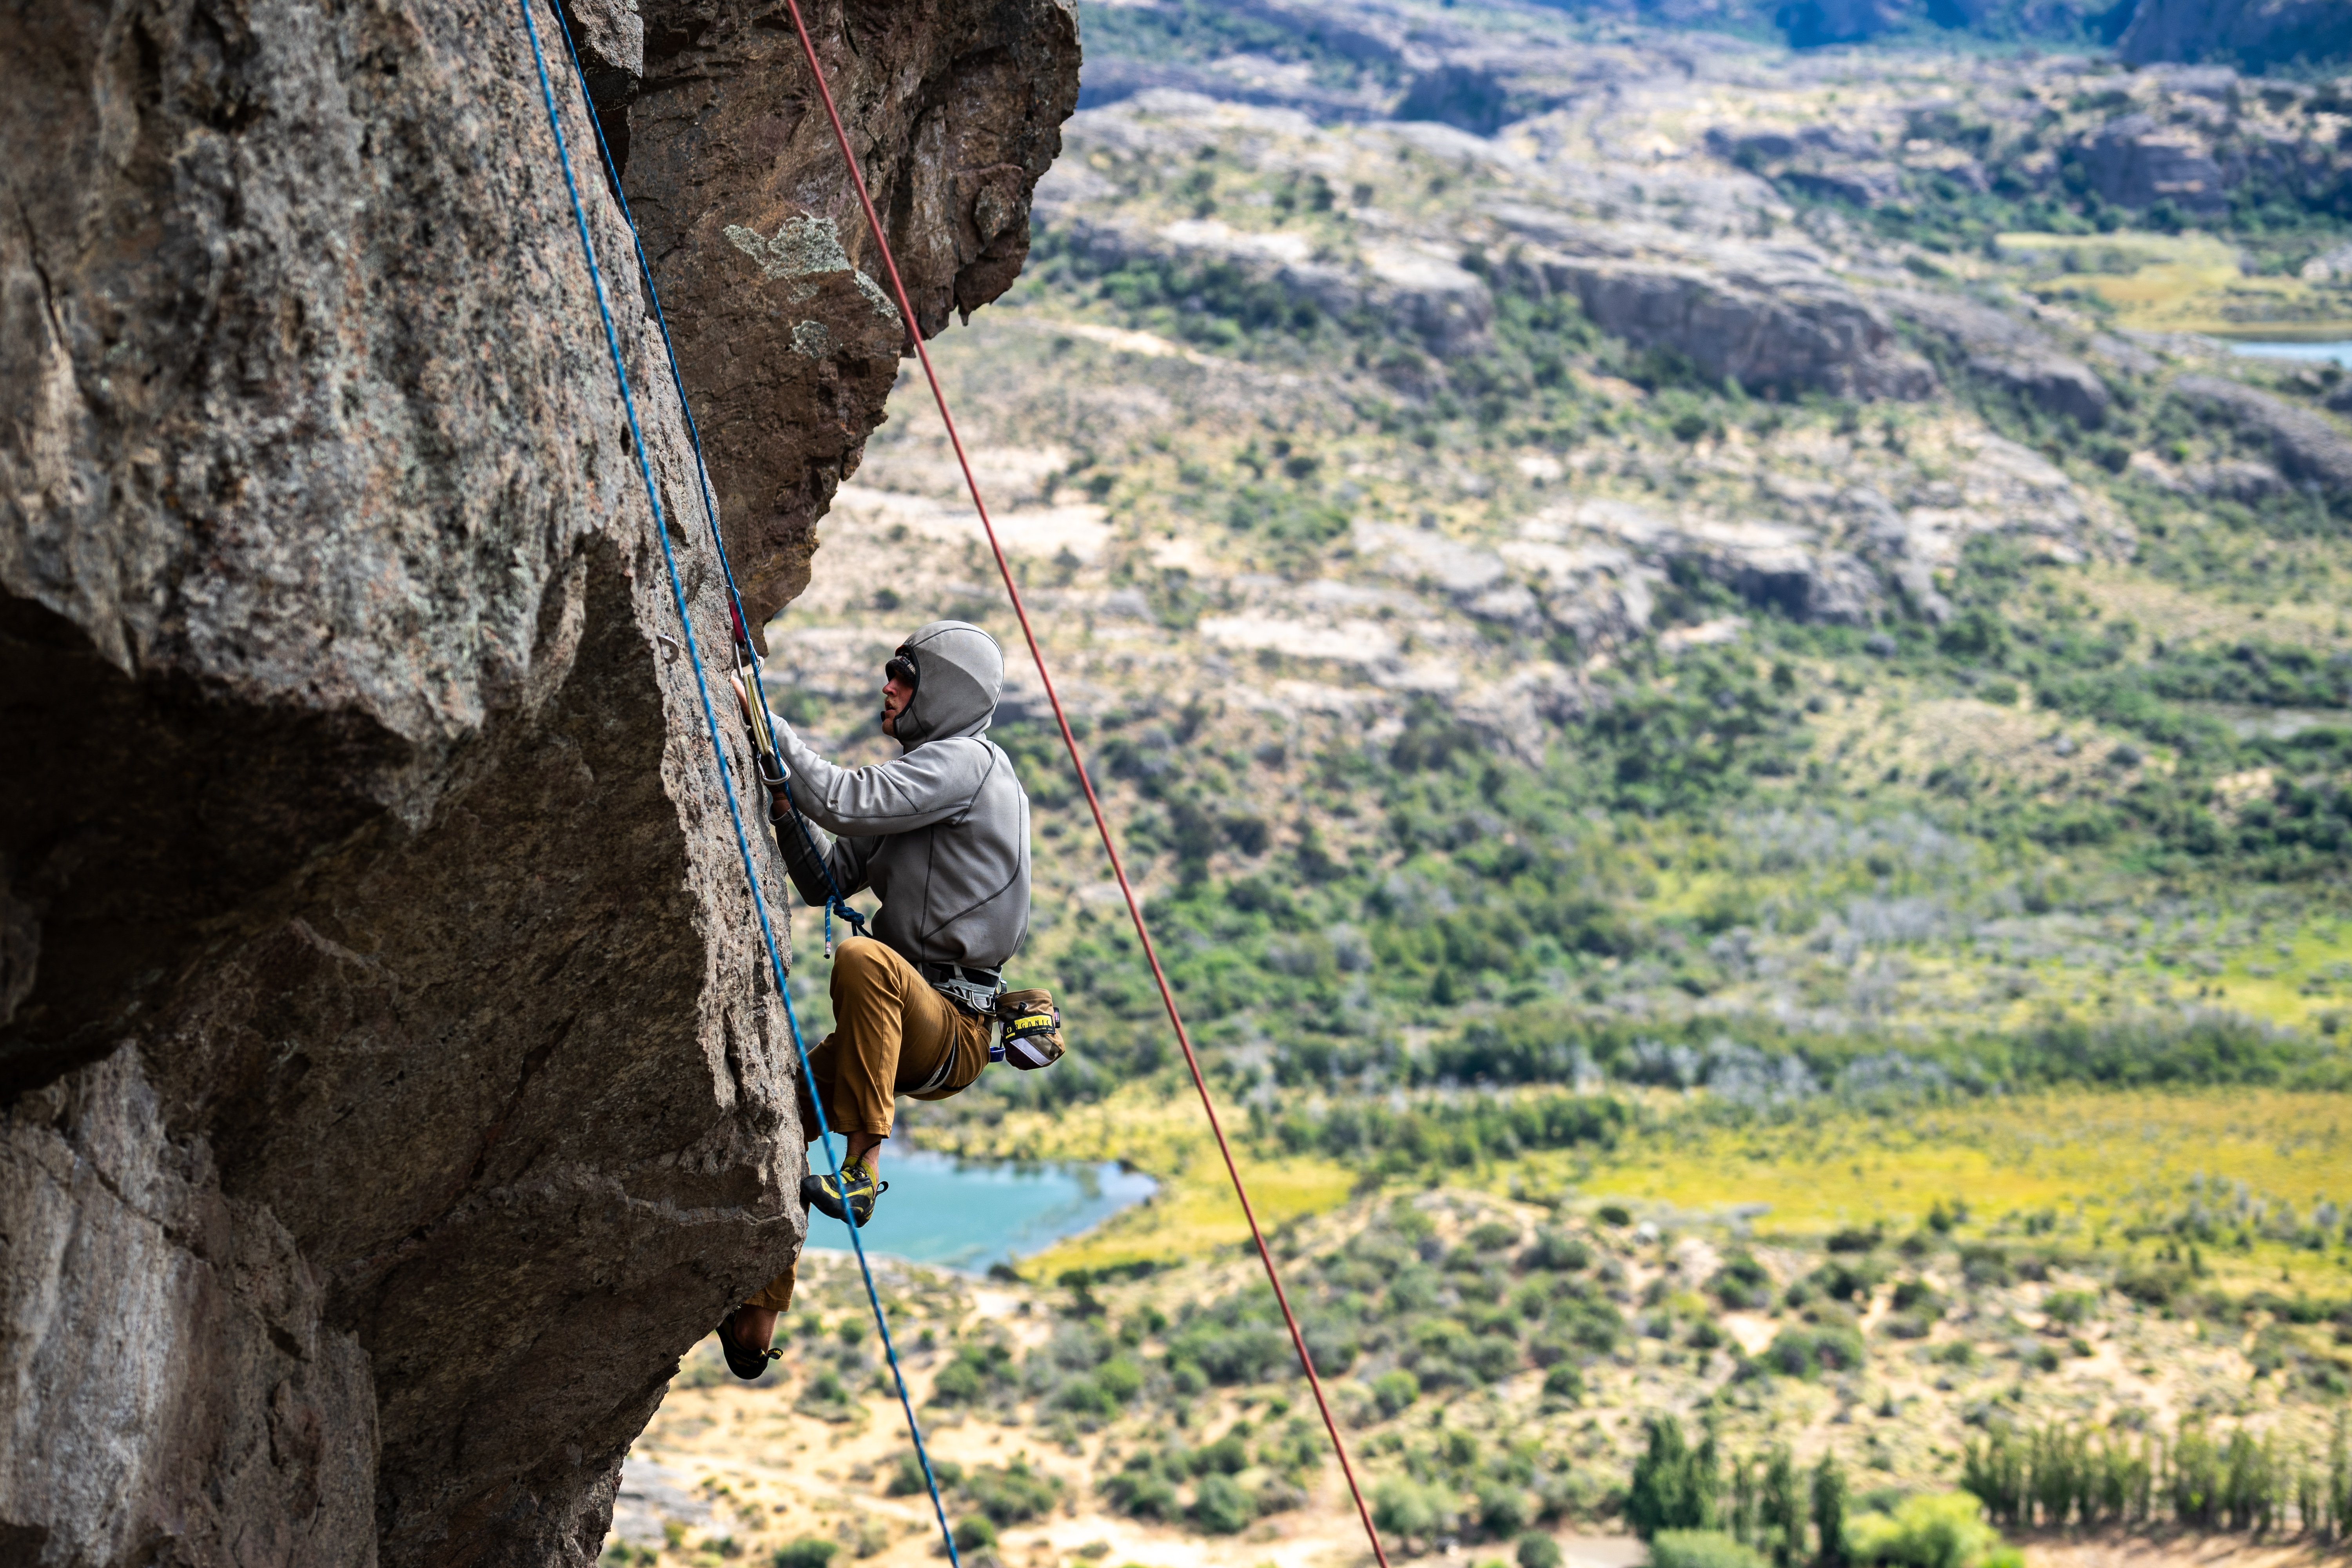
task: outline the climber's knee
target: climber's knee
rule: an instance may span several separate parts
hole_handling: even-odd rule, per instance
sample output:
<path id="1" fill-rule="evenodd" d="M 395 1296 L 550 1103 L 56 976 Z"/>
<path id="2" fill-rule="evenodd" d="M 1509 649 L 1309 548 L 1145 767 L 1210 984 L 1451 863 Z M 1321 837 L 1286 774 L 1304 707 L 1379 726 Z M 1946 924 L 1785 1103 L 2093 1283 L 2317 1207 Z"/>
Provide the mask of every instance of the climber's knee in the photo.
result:
<path id="1" fill-rule="evenodd" d="M 829 986 L 837 1020 L 859 1002 L 887 998 L 903 1001 L 910 980 L 919 985 L 921 977 L 896 952 L 879 940 L 862 936 L 850 938 L 837 947 Z"/>
<path id="2" fill-rule="evenodd" d="M 836 947 L 830 984 L 831 991 L 836 995 L 870 987 L 886 976 L 891 953 L 886 944 L 876 939 L 864 936 L 851 936 Z"/>

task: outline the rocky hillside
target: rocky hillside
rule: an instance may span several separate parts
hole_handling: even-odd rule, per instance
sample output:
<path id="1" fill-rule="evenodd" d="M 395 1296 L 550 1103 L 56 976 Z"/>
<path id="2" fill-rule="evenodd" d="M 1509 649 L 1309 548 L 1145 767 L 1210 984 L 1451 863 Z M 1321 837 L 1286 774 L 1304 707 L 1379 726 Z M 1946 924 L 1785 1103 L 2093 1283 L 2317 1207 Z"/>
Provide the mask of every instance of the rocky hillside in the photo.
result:
<path id="1" fill-rule="evenodd" d="M 791 1064 L 710 760 L 520 14 L 496 5 L 341 13 L 72 7 L 11 30 L 0 373 L 0 677 L 16 753 L 0 786 L 0 1557 L 11 1563 L 586 1563 L 604 1536 L 617 1463 L 684 1350 L 799 1246 Z M 581 5 L 572 12 L 677 331 L 739 572 L 766 606 L 797 586 L 808 526 L 878 417 L 900 338 L 803 66 L 767 6 Z M 813 10 L 928 326 L 998 294 L 1021 265 L 1028 196 L 1076 94 L 1074 17 L 1040 4 Z M 684 554 L 703 524 L 673 387 L 551 10 L 539 16 L 659 482 Z M 705 650 L 724 644 L 726 616 L 706 546 L 687 583 Z"/>

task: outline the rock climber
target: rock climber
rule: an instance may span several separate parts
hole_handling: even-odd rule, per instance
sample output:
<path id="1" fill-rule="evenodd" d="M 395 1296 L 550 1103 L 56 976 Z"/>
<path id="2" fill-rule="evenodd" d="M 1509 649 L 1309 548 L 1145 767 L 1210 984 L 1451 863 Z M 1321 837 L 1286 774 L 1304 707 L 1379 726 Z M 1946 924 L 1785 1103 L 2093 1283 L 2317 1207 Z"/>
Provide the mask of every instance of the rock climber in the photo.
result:
<path id="1" fill-rule="evenodd" d="M 898 759 L 861 768 L 843 769 L 814 752 L 785 721 L 771 720 L 783 776 L 767 780 L 776 839 L 795 889 L 813 909 L 866 888 L 882 900 L 869 936 L 853 935 L 837 946 L 829 985 L 836 1028 L 810 1052 L 810 1067 L 822 1094 L 826 1124 L 847 1140 L 840 1174 L 811 1173 L 800 1184 L 804 1204 L 832 1217 L 864 1226 L 887 1186 L 877 1174 L 898 1094 L 940 1100 L 969 1088 L 990 1060 L 991 1029 L 1003 988 L 999 975 L 1027 933 L 1031 895 L 1030 805 L 1008 755 L 988 737 L 1003 683 L 1003 654 L 990 634 L 968 623 L 939 620 L 916 630 L 887 662 L 878 727 L 903 747 Z M 719 1330 L 722 1351 L 737 1376 L 754 1380 L 766 1369 L 777 1313 L 789 1309 L 794 1272 L 789 1268 L 736 1310 Z M 803 1125 L 814 1139 L 815 1123 L 805 1081 L 797 1073 Z"/>

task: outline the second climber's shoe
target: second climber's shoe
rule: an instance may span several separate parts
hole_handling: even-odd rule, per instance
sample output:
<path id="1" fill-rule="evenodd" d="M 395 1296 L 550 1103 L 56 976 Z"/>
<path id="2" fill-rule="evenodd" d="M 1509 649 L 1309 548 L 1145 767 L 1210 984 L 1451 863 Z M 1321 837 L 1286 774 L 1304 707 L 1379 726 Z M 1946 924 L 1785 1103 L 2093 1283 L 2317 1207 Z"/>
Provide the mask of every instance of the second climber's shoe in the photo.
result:
<path id="1" fill-rule="evenodd" d="M 869 1220 L 877 1197 L 887 1190 L 888 1183 L 877 1181 L 868 1166 L 861 1161 L 851 1161 L 841 1167 L 838 1181 L 830 1173 L 811 1173 L 802 1179 L 801 1191 L 804 1205 L 828 1216 L 863 1228 Z"/>
<path id="2" fill-rule="evenodd" d="M 723 1355 L 731 1372 L 738 1377 L 748 1382 L 756 1382 L 763 1375 L 771 1362 L 781 1357 L 782 1352 L 772 1348 L 759 1350 L 739 1344 L 730 1337 L 730 1330 L 736 1320 L 731 1313 L 719 1327 L 717 1334 Z"/>

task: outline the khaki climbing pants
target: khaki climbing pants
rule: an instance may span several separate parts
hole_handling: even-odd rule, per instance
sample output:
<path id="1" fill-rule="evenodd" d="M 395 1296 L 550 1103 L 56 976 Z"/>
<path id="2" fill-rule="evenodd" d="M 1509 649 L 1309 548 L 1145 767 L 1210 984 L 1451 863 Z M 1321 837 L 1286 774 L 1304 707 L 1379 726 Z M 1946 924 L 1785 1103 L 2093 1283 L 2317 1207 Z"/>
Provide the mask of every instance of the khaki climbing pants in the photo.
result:
<path id="1" fill-rule="evenodd" d="M 836 1029 L 810 1052 L 810 1067 L 823 1097 L 826 1124 L 836 1132 L 888 1136 L 893 1124 L 896 1095 L 939 1100 L 961 1091 L 977 1079 L 988 1061 L 989 1022 L 960 1008 L 929 984 L 908 960 L 878 940 L 853 935 L 836 950 L 830 987 Z M 789 1268 L 751 1299 L 749 1305 L 782 1311 L 789 1309 L 794 1276 Z M 804 1079 L 796 1076 L 802 1124 L 813 1143 L 817 1127 Z"/>

